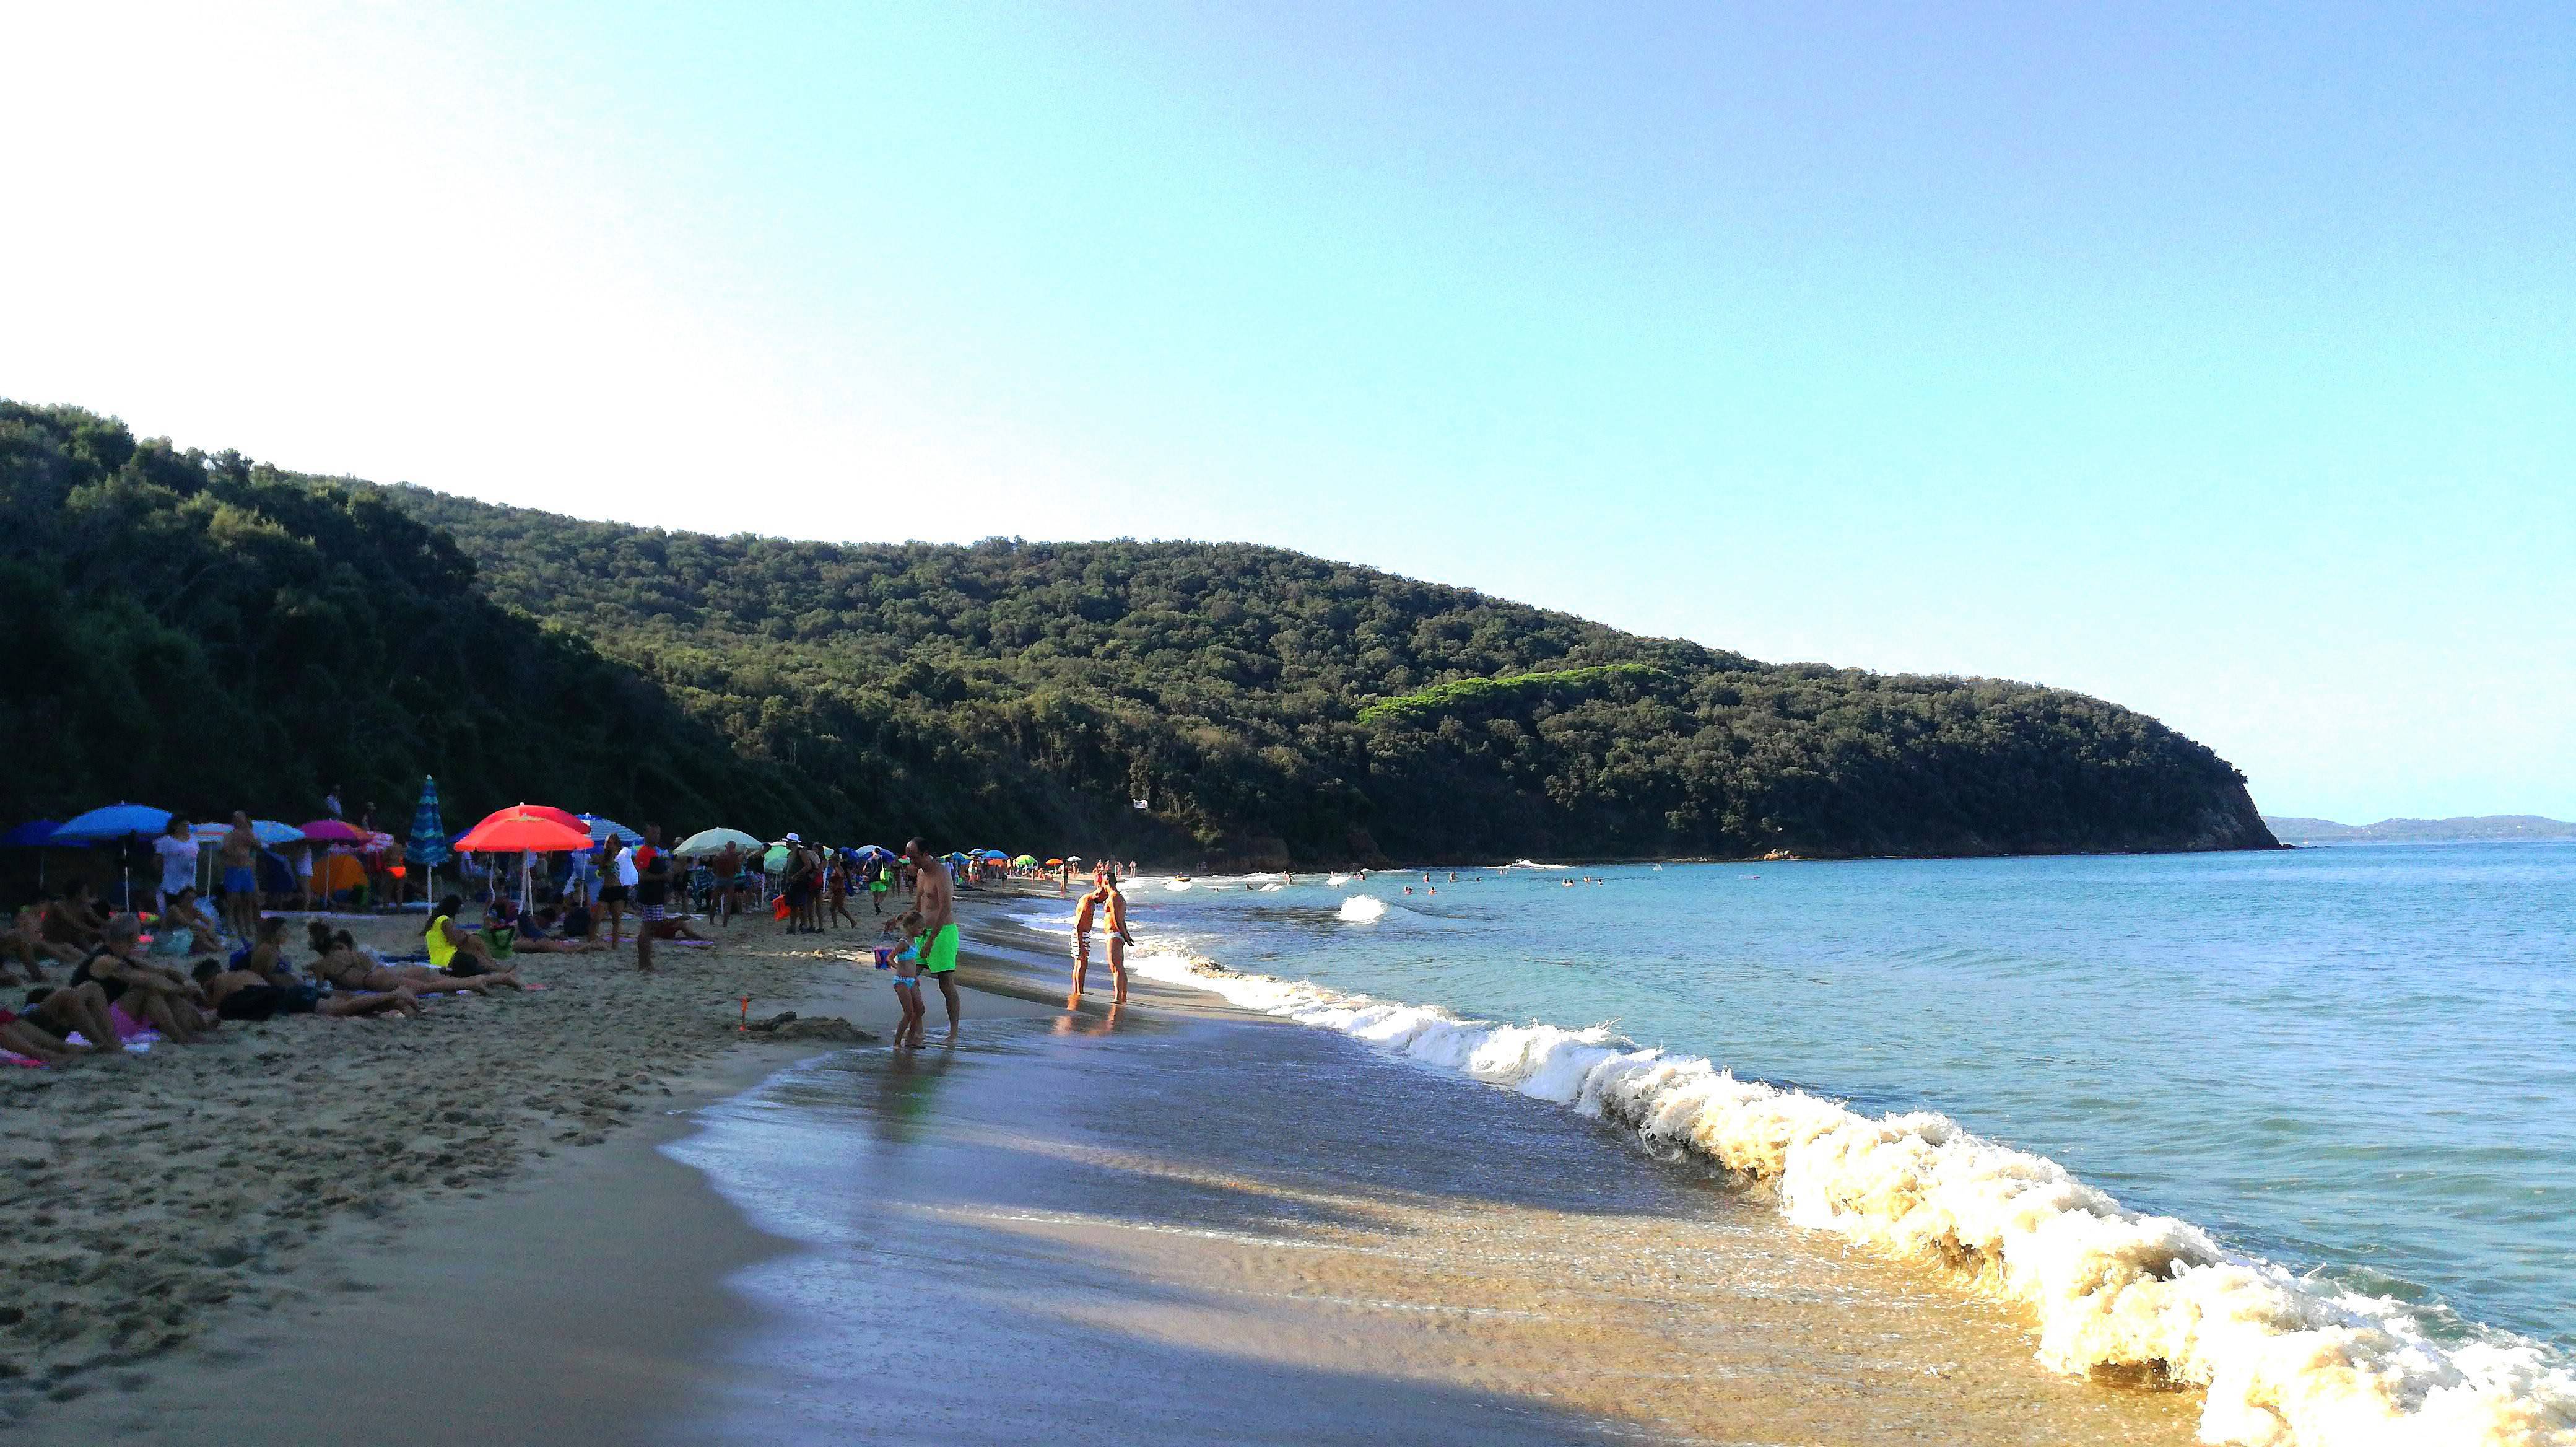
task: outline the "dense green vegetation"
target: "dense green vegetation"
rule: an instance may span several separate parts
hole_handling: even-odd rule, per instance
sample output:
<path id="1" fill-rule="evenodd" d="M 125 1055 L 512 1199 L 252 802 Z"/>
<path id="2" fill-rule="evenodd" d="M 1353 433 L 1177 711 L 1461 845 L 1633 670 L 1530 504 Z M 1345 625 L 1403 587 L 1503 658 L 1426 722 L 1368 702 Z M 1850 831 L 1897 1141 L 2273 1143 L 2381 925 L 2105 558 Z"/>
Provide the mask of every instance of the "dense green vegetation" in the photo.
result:
<path id="1" fill-rule="evenodd" d="M 0 703 L 0 734 L 33 763 L 0 786 L 0 814 L 79 807 L 122 795 L 201 807 L 281 789 L 303 798 L 333 775 L 396 799 L 430 769 L 468 811 L 521 796 L 683 822 L 1067 848 L 1188 863 L 1556 855 L 1845 854 L 2268 846 L 2236 771 L 2151 718 L 2081 695 L 2011 683 L 1774 665 L 1374 571 L 1252 545 L 1138 543 L 849 546 L 642 530 L 349 481 L 326 481 L 132 440 L 119 425 L 71 410 L 0 409 L 0 475 L 10 510 L 0 569 L 49 630 L 34 694 Z"/>
<path id="2" fill-rule="evenodd" d="M 1598 696 L 1612 684 L 1626 682 L 1640 687 L 1672 676 L 1650 665 L 1627 663 L 1516 674 L 1499 678 L 1469 678 L 1439 684 L 1404 695 L 1365 704 L 1356 712 L 1359 723 L 1421 728 L 1435 726 L 1444 716 L 1493 716 L 1499 713 L 1525 711 L 1542 703 L 1557 704 Z"/>

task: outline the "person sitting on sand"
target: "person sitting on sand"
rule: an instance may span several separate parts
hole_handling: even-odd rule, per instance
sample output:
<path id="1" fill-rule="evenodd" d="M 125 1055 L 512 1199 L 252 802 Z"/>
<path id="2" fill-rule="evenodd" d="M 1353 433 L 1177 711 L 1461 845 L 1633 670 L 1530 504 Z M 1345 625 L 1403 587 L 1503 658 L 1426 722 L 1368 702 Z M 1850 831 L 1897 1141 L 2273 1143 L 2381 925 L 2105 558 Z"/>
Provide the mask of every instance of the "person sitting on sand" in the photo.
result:
<path id="1" fill-rule="evenodd" d="M 72 951 L 71 963 L 103 943 L 105 917 L 92 900 L 86 882 L 75 880 L 58 896 L 48 900 L 40 920 L 43 940 L 50 946 Z"/>
<path id="2" fill-rule="evenodd" d="M 479 934 L 457 927 L 454 917 L 462 908 L 461 897 L 451 894 L 440 901 L 424 934 L 424 942 L 431 968 L 458 979 L 503 975 L 488 945 Z"/>
<path id="3" fill-rule="evenodd" d="M 388 1012 L 416 1016 L 423 1012 L 413 987 L 407 983 L 394 991 L 338 993 L 317 997 L 305 992 L 303 987 L 283 988 L 248 969 L 226 970 L 212 958 L 198 962 L 192 975 L 206 1001 L 220 1019 L 258 1021 L 280 1014 L 308 1013 L 337 1018 Z"/>
<path id="4" fill-rule="evenodd" d="M 285 959 L 285 920 L 278 916 L 262 916 L 254 942 L 233 967 L 250 973 L 269 984 L 283 990 L 305 989 Z"/>
<path id="5" fill-rule="evenodd" d="M 91 953 L 73 973 L 71 984 L 97 983 L 111 1006 L 121 1006 L 126 1014 L 160 1031 L 164 1037 L 180 1044 L 197 1043 L 216 1027 L 213 1020 L 197 1008 L 195 985 L 178 972 L 145 963 L 139 947 L 140 921 L 131 914 L 120 913 L 108 920 L 103 946 Z"/>
<path id="6" fill-rule="evenodd" d="M 25 969 L 28 983 L 38 983 L 48 978 L 42 963 L 49 959 L 65 965 L 77 964 L 80 952 L 48 942 L 43 935 L 41 911 L 34 906 L 22 906 L 17 910 L 10 926 L 0 932 L 0 983 L 13 982 L 5 961 L 13 958 Z"/>
<path id="7" fill-rule="evenodd" d="M 149 952 L 155 955 L 182 956 L 220 948 L 221 934 L 215 923 L 199 906 L 197 892 L 193 886 L 184 886 L 176 892 L 166 896 L 162 915 L 157 922 Z"/>
<path id="8" fill-rule="evenodd" d="M 126 1048 L 110 1012 L 107 996 L 102 986 L 94 982 L 29 990 L 20 1020 L 66 1042 L 76 1033 L 94 1050 L 100 1053 L 120 1053 Z"/>

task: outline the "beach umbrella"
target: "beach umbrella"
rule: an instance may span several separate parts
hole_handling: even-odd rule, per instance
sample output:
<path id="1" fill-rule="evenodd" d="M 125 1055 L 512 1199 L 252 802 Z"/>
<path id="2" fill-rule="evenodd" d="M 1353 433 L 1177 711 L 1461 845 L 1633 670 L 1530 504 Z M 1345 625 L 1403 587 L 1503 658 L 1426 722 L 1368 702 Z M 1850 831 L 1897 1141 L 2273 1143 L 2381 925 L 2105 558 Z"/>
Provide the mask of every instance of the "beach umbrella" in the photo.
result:
<path id="1" fill-rule="evenodd" d="M 1009 857 L 999 850 L 984 850 L 980 857 L 990 861 L 1006 861 Z"/>
<path id="2" fill-rule="evenodd" d="M 444 831 L 437 788 L 433 776 L 426 775 L 405 852 L 406 862 L 424 868 L 423 895 L 434 904 L 436 897 L 434 885 L 436 867 L 453 856 Z"/>
<path id="3" fill-rule="evenodd" d="M 1061 858 L 1050 858 L 1044 862 L 1047 867 L 1052 868 L 1062 866 L 1066 861 Z"/>
<path id="4" fill-rule="evenodd" d="M 513 815 L 525 815 L 548 819 L 570 829 L 587 833 L 588 827 L 579 816 L 557 807 L 523 802 L 487 816 L 485 822 Z"/>
<path id="5" fill-rule="evenodd" d="M 0 846 L 38 849 L 38 887 L 43 888 L 44 860 L 41 850 L 60 826 L 58 821 L 40 819 L 26 822 L 0 835 Z"/>
<path id="6" fill-rule="evenodd" d="M 1022 854 L 1011 861 L 1014 867 L 1019 867 L 1023 868 L 1036 866 L 1038 862 L 1032 855 Z"/>
<path id="7" fill-rule="evenodd" d="M 103 844 L 156 835 L 165 830 L 172 816 L 168 811 L 144 805 L 121 803 L 90 810 L 62 823 L 48 839 L 49 844 Z M 130 862 L 120 857 L 120 870 L 125 906 L 131 908 Z"/>
<path id="8" fill-rule="evenodd" d="M 303 830 L 297 826 L 274 820 L 256 819 L 252 821 L 253 833 L 260 844 L 271 847 L 303 842 L 306 837 Z"/>
<path id="9" fill-rule="evenodd" d="M 522 853 L 522 901 L 526 901 L 529 869 L 527 855 L 534 852 L 575 852 L 590 849 L 594 841 L 578 823 L 567 824 L 549 815 L 562 815 L 562 810 L 538 811 L 546 806 L 521 806 L 489 815 L 459 841 L 456 847 L 463 852 L 490 853 Z"/>
<path id="10" fill-rule="evenodd" d="M 621 845 L 637 845 L 643 843 L 643 837 L 639 832 L 612 820 L 589 813 L 583 813 L 574 817 L 594 841 L 615 838 Z"/>
<path id="11" fill-rule="evenodd" d="M 369 836 L 355 826 L 335 817 L 309 821 L 302 826 L 302 837 L 310 841 L 326 843 L 361 843 Z"/>
<path id="12" fill-rule="evenodd" d="M 121 803 L 87 811 L 58 826 L 47 842 L 55 844 L 91 844 L 111 842 L 130 837 L 160 834 L 166 828 L 171 816 L 168 811 L 143 805 Z"/>
<path id="13" fill-rule="evenodd" d="M 728 843 L 749 855 L 759 855 L 766 847 L 762 841 L 742 831 L 724 828 L 712 828 L 695 833 L 671 848 L 676 855 L 699 856 L 718 854 Z"/>

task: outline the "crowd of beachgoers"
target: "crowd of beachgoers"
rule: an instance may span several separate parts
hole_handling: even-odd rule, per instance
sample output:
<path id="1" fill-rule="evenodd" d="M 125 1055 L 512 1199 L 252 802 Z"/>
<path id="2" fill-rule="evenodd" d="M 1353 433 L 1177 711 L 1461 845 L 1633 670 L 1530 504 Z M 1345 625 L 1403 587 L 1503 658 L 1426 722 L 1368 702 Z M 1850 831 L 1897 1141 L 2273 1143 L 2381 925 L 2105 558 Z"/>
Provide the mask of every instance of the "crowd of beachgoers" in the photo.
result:
<path id="1" fill-rule="evenodd" d="M 954 1039 L 959 1015 L 953 889 L 1010 877 L 1051 881 L 1065 894 L 1081 861 L 979 850 L 937 855 L 915 839 L 901 853 L 878 846 L 830 847 L 791 831 L 775 841 L 717 828 L 665 847 L 658 824 L 639 828 L 532 804 L 498 812 L 423 858 L 417 838 L 408 865 L 366 818 L 340 834 L 335 790 L 327 818 L 296 833 L 292 862 L 282 860 L 268 824 L 240 811 L 219 831 L 162 812 L 158 834 L 119 841 L 149 860 L 142 889 L 127 870 L 117 899 L 76 877 L 16 910 L 0 937 L 0 984 L 26 987 L 21 1008 L 0 1007 L 0 1058 L 21 1066 L 56 1066 L 160 1042 L 197 1044 L 232 1022 L 307 1015 L 330 1019 L 419 1015 L 436 996 L 545 988 L 521 975 L 526 957 L 618 952 L 631 941 L 636 970 L 654 970 L 656 945 L 706 945 L 756 908 L 789 933 L 872 930 L 875 967 L 890 974 L 904 1013 L 898 1044 L 922 1043 L 925 987 L 936 985 Z M 1111 866 L 1102 866 L 1080 908 L 1086 920 L 1105 899 L 1118 1001 L 1126 999 L 1124 907 Z M 368 947 L 340 922 L 408 912 L 423 919 L 416 954 L 390 955 Z M 406 895 L 452 858 L 458 886 L 416 905 Z M 1082 995 L 1088 949 L 1077 958 L 1072 1000 Z"/>

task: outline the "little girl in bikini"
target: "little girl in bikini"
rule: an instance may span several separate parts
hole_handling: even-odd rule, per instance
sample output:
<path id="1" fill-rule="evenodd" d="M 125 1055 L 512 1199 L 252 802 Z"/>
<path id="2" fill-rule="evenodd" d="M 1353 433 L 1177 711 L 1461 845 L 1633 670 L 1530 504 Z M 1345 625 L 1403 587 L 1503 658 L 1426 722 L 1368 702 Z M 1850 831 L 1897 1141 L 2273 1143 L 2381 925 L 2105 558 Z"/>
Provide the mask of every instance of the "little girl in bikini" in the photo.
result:
<path id="1" fill-rule="evenodd" d="M 882 931 L 894 943 L 875 946 L 876 968 L 894 970 L 893 983 L 902 1013 L 894 1044 L 899 1048 L 908 1043 L 919 1048 L 927 1012 L 920 996 L 920 961 L 916 941 L 923 922 L 918 911 L 908 910 L 887 922 Z"/>

